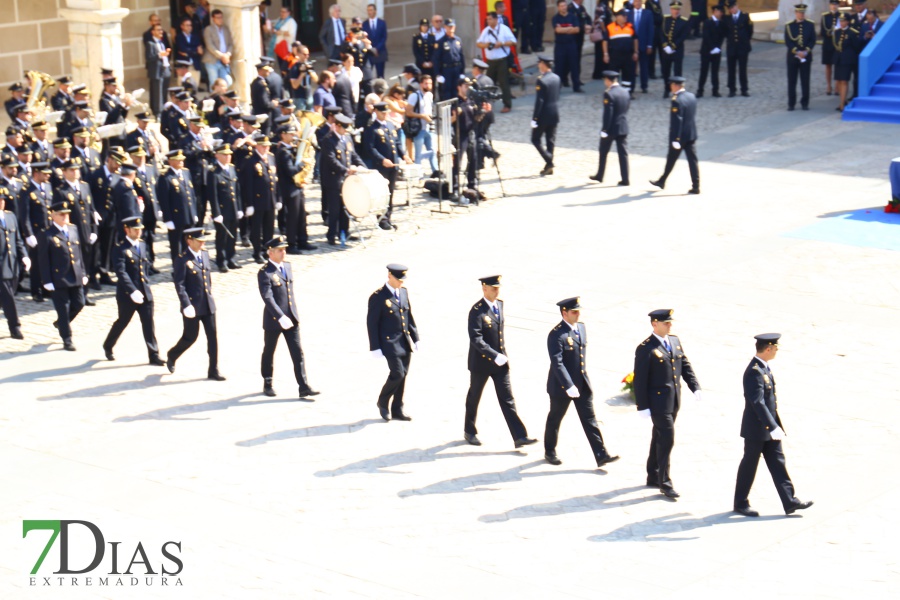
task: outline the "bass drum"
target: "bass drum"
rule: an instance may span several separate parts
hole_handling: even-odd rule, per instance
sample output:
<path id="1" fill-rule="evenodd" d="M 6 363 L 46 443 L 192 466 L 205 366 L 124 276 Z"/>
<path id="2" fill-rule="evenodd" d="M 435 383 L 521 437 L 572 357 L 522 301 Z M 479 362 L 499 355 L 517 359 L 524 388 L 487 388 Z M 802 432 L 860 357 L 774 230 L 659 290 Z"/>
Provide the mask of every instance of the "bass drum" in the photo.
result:
<path id="1" fill-rule="evenodd" d="M 344 204 L 350 215 L 357 219 L 361 219 L 371 214 L 381 215 L 386 212 L 390 198 L 388 182 L 378 171 L 373 171 L 360 172 L 347 176 L 344 181 L 342 188 L 342 195 Z"/>

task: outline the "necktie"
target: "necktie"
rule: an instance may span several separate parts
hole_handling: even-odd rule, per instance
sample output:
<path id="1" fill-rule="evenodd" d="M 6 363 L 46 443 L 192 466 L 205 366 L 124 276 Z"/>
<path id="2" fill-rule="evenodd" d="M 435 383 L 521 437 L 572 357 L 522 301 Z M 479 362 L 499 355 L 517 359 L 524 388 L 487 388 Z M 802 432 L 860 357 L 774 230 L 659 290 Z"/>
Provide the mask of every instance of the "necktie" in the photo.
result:
<path id="1" fill-rule="evenodd" d="M 6 225 L 5 218 L 0 212 L 0 228 L 6 229 Z"/>
<path id="2" fill-rule="evenodd" d="M 500 315 L 499 310 L 499 309 L 495 304 L 492 308 L 494 314 L 498 319 Z"/>
<path id="3" fill-rule="evenodd" d="M 139 243 L 137 244 L 133 244 L 133 248 L 135 253 L 139 258 L 140 256 L 140 245 Z"/>
<path id="4" fill-rule="evenodd" d="M 667 338 L 664 341 L 664 345 L 667 351 L 671 353 L 671 346 Z"/>
<path id="5" fill-rule="evenodd" d="M 62 231 L 67 241 L 69 240 L 69 234 L 67 228 L 63 228 Z"/>
<path id="6" fill-rule="evenodd" d="M 203 264 L 202 255 L 197 255 L 196 257 L 196 261 L 202 271 L 203 267 L 204 269 Z"/>
<path id="7" fill-rule="evenodd" d="M 283 279 L 286 280 L 287 280 L 286 270 L 285 269 L 283 265 L 280 268 L 281 274 Z"/>
<path id="8" fill-rule="evenodd" d="M 394 296 L 398 303 L 399 304 L 400 302 L 399 293 L 398 291 L 394 291 Z"/>
<path id="9" fill-rule="evenodd" d="M 576 324 L 574 329 L 574 333 L 576 337 L 577 340 L 581 343 L 580 333 L 579 329 Z"/>

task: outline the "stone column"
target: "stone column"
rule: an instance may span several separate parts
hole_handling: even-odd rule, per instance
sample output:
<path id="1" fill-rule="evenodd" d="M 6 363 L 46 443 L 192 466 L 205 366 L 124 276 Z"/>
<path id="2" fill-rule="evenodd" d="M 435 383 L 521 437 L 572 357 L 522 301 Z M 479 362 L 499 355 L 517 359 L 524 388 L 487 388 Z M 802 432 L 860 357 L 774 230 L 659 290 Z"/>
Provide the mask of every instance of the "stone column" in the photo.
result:
<path id="1" fill-rule="evenodd" d="M 232 74 L 234 81 L 233 87 L 242 102 L 249 103 L 250 99 L 250 84 L 256 76 L 255 66 L 259 61 L 261 54 L 261 38 L 259 8 L 259 0 L 215 0 L 213 8 L 221 9 L 224 16 L 224 23 L 231 33 L 234 41 L 234 48 L 231 65 Z"/>
<path id="2" fill-rule="evenodd" d="M 123 78 L 123 59 L 121 21 L 130 11 L 120 6 L 120 0 L 65 0 L 67 7 L 59 9 L 60 16 L 68 22 L 72 75 L 76 82 L 85 83 L 92 93 L 92 99 L 96 100 L 102 92 L 102 83 L 101 68 L 111 68 L 121 82 Z"/>
<path id="3" fill-rule="evenodd" d="M 779 16 L 778 24 L 772 32 L 771 37 L 773 41 L 780 42 L 784 42 L 784 26 L 795 19 L 794 9 L 794 5 L 799 4 L 800 0 L 779 0 L 778 8 Z M 829 9 L 829 5 L 828 0 L 801 0 L 807 6 L 806 18 L 816 24 L 816 31 L 819 36 L 818 25 L 820 21 L 821 14 Z M 818 60 L 821 56 L 816 52 L 813 60 Z"/>

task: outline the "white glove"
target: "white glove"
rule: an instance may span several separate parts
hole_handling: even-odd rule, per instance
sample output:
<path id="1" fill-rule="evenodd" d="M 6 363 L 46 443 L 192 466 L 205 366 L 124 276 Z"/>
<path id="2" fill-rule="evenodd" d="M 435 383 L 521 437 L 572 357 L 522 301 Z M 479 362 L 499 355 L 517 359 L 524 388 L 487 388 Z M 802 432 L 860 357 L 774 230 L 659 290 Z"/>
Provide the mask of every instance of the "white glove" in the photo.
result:
<path id="1" fill-rule="evenodd" d="M 508 363 L 508 359 L 506 356 L 502 354 L 498 354 L 496 358 L 495 359 L 495 364 L 498 366 L 502 366 Z"/>
<path id="2" fill-rule="evenodd" d="M 97 234 L 93 232 L 89 234 L 89 239 L 88 237 L 89 244 L 93 244 L 97 241 L 98 237 Z"/>
<path id="3" fill-rule="evenodd" d="M 246 216 L 248 217 L 252 217 L 255 211 L 254 207 L 250 206 L 252 207 L 247 207 L 246 212 Z"/>
<path id="4" fill-rule="evenodd" d="M 580 397 L 580 393 L 575 385 L 572 386 L 566 390 L 566 394 L 571 398 L 576 398 Z"/>
<path id="5" fill-rule="evenodd" d="M 276 202 L 275 206 L 276 210 L 276 211 L 280 211 L 282 209 L 283 205 L 281 202 Z"/>
<path id="6" fill-rule="evenodd" d="M 608 133 L 604 132 L 606 131 L 601 131 L 600 134 L 601 139 L 606 138 L 608 137 Z"/>
<path id="7" fill-rule="evenodd" d="M 55 287 L 53 283 L 47 283 L 43 285 L 44 288 L 49 291 L 55 291 Z"/>
<path id="8" fill-rule="evenodd" d="M 640 410 L 637 412 L 638 416 L 644 419 L 650 419 L 651 417 L 650 409 L 643 409 L 645 410 Z"/>
<path id="9" fill-rule="evenodd" d="M 414 352 L 418 352 L 419 350 L 419 342 L 414 342 L 413 345 L 413 350 Z"/>
<path id="10" fill-rule="evenodd" d="M 775 429 L 770 432 L 770 435 L 773 441 L 780 441 L 784 439 L 785 435 L 784 431 L 780 427 L 776 427 Z"/>
<path id="11" fill-rule="evenodd" d="M 695 401 L 699 402 L 702 401 L 702 391 L 698 389 L 693 393 L 693 397 Z"/>
<path id="12" fill-rule="evenodd" d="M 676 150 L 680 150 L 682 147 L 680 143 L 676 141 L 673 141 L 672 144 L 672 148 L 674 148 Z"/>
<path id="13" fill-rule="evenodd" d="M 439 84 L 443 84 L 445 82 L 445 78 L 441 75 L 438 75 L 437 80 L 437 81 Z"/>
<path id="14" fill-rule="evenodd" d="M 94 211 L 93 216 L 95 223 L 95 224 L 99 224 L 102 219 L 100 215 L 97 211 Z"/>
<path id="15" fill-rule="evenodd" d="M 83 286 L 85 286 L 88 284 L 89 278 L 86 276 L 85 275 L 82 279 Z"/>
<path id="16" fill-rule="evenodd" d="M 217 223 L 222 224 L 224 220 L 224 217 L 221 215 L 219 215 L 215 217 L 214 216 L 213 221 Z"/>
<path id="17" fill-rule="evenodd" d="M 283 329 L 287 330 L 293 328 L 293 322 L 288 316 L 284 315 L 278 319 L 279 324 L 281 325 Z"/>
<path id="18" fill-rule="evenodd" d="M 130 294 L 130 296 L 133 302 L 137 304 L 141 304 L 144 302 L 144 298 L 142 294 L 139 290 L 136 290 Z"/>
<path id="19" fill-rule="evenodd" d="M 156 214 L 157 218 L 157 219 L 161 220 L 163 218 L 163 214 L 161 210 L 158 210 Z"/>
<path id="20" fill-rule="evenodd" d="M 373 358 L 380 358 L 384 357 L 383 353 L 381 349 L 377 349 L 370 352 L 370 353 Z"/>
<path id="21" fill-rule="evenodd" d="M 536 120 L 532 119 L 531 122 L 531 127 L 533 128 L 537 128 L 538 126 L 538 122 L 537 124 Z"/>
<path id="22" fill-rule="evenodd" d="M 175 225 L 173 221 L 167 221 L 165 224 L 166 228 L 171 231 L 175 229 Z"/>
<path id="23" fill-rule="evenodd" d="M 190 319 L 194 318 L 196 317 L 196 313 L 195 308 L 191 305 L 187 306 L 189 307 L 184 308 L 182 312 L 183 312 L 184 316 Z"/>
<path id="24" fill-rule="evenodd" d="M 239 210 L 238 210 L 236 214 L 237 214 L 237 219 L 242 219 L 244 216 L 244 212 Z"/>
<path id="25" fill-rule="evenodd" d="M 716 55 L 721 53 L 721 48 L 717 47 L 710 51 L 711 56 L 712 55 Z"/>
<path id="26" fill-rule="evenodd" d="M 664 52 L 665 52 L 670 55 L 674 53 L 676 51 L 669 46 L 664 46 L 666 47 L 663 47 Z"/>
<path id="27" fill-rule="evenodd" d="M 31 235 L 32 236 L 28 236 L 25 240 L 26 244 L 31 248 L 35 248 L 37 245 L 37 240 L 35 236 Z"/>
<path id="28" fill-rule="evenodd" d="M 30 271 L 32 263 L 30 258 L 27 256 L 23 256 L 22 261 L 23 259 L 23 264 L 26 271 Z"/>

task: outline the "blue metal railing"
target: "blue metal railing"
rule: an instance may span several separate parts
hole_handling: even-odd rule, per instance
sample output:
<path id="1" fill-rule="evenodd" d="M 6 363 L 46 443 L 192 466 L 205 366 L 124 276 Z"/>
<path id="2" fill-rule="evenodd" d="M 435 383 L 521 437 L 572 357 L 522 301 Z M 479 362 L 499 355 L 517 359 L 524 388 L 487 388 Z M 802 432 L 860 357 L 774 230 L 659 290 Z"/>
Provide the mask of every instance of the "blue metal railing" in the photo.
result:
<path id="1" fill-rule="evenodd" d="M 861 54 L 859 60 L 859 91 L 861 97 L 870 95 L 872 88 L 891 66 L 900 56 L 900 10 L 895 10 L 891 16 L 884 24 L 882 28 Z"/>

